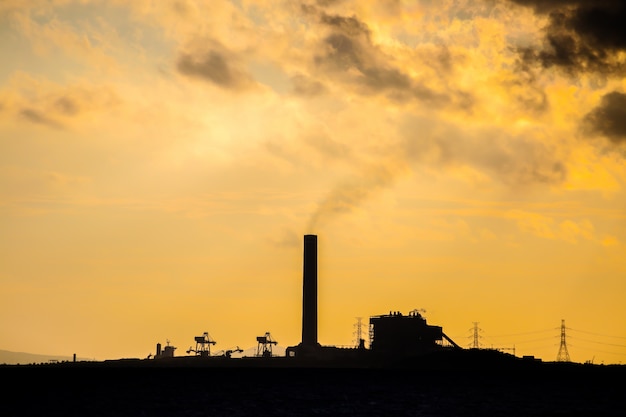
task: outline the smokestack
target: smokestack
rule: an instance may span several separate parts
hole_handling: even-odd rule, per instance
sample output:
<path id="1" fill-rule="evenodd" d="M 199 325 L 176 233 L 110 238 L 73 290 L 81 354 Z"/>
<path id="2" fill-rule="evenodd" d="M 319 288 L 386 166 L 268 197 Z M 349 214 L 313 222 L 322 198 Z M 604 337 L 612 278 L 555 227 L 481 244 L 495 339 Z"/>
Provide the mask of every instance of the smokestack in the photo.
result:
<path id="1" fill-rule="evenodd" d="M 302 325 L 302 345 L 314 347 L 318 346 L 317 335 L 317 235 L 304 235 L 303 277 L 303 302 Z"/>

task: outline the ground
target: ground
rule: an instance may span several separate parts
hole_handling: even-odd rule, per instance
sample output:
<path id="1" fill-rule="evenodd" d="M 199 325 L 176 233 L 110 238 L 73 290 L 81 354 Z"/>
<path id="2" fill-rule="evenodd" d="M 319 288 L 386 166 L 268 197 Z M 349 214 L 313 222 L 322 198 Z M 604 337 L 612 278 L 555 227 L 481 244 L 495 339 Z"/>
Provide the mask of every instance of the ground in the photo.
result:
<path id="1" fill-rule="evenodd" d="M 142 368 L 127 367 L 119 368 L 86 367 L 79 368 L 42 366 L 38 367 L 0 367 L 0 374 L 9 387 L 3 390 L 3 416 L 233 416 L 489 416 L 624 416 L 625 369 L 607 367 L 578 367 L 574 369 L 488 370 L 483 371 L 465 370 L 281 369 Z"/>

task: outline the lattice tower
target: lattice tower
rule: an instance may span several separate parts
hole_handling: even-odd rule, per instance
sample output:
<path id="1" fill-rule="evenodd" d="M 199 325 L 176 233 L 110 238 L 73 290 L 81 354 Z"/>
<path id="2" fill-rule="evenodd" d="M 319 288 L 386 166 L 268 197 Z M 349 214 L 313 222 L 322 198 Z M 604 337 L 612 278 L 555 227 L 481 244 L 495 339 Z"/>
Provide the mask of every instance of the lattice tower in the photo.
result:
<path id="1" fill-rule="evenodd" d="M 478 326 L 478 322 L 473 322 L 474 326 L 473 327 L 473 341 L 471 347 L 475 349 L 479 349 L 480 348 L 479 337 L 479 331 L 481 330 Z"/>
<path id="2" fill-rule="evenodd" d="M 362 317 L 356 317 L 357 321 L 354 326 L 355 328 L 354 336 L 356 337 L 355 344 L 357 346 L 359 346 L 363 337 L 362 327 L 363 325 L 362 321 Z"/>
<path id="3" fill-rule="evenodd" d="M 561 324 L 560 341 L 560 345 L 556 361 L 561 362 L 571 362 L 570 357 L 567 349 L 566 340 L 566 331 L 565 322 L 563 319 Z"/>

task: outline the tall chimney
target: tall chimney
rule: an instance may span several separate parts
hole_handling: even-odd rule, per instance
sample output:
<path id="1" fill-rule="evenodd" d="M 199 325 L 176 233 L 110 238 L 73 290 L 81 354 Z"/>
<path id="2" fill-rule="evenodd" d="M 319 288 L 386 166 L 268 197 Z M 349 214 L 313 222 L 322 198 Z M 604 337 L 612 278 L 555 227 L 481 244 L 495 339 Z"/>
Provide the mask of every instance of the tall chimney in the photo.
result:
<path id="1" fill-rule="evenodd" d="M 317 336 L 317 235 L 304 235 L 303 277 L 303 303 L 302 326 L 302 345 L 314 347 L 318 345 Z"/>

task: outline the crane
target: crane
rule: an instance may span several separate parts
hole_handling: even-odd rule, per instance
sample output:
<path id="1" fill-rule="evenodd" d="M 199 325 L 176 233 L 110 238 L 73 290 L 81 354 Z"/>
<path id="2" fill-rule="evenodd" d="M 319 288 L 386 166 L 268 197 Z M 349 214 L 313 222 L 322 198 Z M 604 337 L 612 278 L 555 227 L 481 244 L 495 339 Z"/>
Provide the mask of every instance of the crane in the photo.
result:
<path id="1" fill-rule="evenodd" d="M 276 345 L 277 341 L 273 340 L 270 334 L 270 332 L 266 332 L 264 336 L 258 336 L 257 339 L 258 343 L 256 357 L 272 357 L 272 345 Z"/>
<path id="2" fill-rule="evenodd" d="M 194 350 L 191 346 L 187 351 L 187 353 L 195 352 L 197 356 L 210 356 L 211 352 L 210 351 L 210 346 L 216 344 L 216 341 L 211 338 L 208 332 L 204 332 L 202 336 L 196 336 L 194 339 L 197 345 Z"/>
<path id="3" fill-rule="evenodd" d="M 237 345 L 235 349 L 229 349 L 223 352 L 223 356 L 227 358 L 230 358 L 233 352 L 234 353 L 240 353 L 244 351 L 238 346 Z"/>

